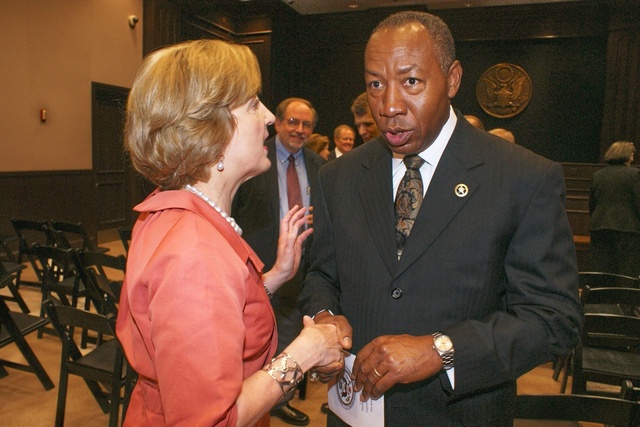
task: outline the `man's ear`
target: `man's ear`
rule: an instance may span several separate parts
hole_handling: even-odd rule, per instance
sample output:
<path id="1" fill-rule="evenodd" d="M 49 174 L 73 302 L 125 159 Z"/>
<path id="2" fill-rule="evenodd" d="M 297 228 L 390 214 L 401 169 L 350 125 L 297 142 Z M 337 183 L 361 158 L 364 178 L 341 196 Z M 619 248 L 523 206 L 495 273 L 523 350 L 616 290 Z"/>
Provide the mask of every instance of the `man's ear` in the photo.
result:
<path id="1" fill-rule="evenodd" d="M 448 95 L 449 99 L 454 98 L 457 93 L 459 89 L 463 72 L 462 67 L 459 61 L 455 60 L 450 66 L 447 74 L 448 86 Z"/>

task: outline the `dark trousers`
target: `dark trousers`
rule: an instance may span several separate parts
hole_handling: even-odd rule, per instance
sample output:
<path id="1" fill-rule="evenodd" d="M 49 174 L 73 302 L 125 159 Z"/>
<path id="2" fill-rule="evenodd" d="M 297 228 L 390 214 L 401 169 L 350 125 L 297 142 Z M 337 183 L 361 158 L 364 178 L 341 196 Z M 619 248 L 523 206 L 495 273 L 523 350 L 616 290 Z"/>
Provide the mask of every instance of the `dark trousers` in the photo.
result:
<path id="1" fill-rule="evenodd" d="M 271 301 L 274 311 L 276 319 L 278 335 L 278 343 L 276 355 L 282 353 L 287 346 L 300 334 L 303 325 L 301 313 L 297 305 L 297 299 L 293 299 L 288 296 L 278 296 L 278 290 Z M 282 401 L 275 407 L 276 409 L 287 404 L 296 393 L 292 393 L 286 401 Z"/>
<path id="2" fill-rule="evenodd" d="M 611 273 L 637 277 L 640 275 L 640 234 L 616 231 L 612 230 L 597 230 L 591 232 L 591 239 L 590 243 L 591 251 L 591 266 L 594 271 Z"/>

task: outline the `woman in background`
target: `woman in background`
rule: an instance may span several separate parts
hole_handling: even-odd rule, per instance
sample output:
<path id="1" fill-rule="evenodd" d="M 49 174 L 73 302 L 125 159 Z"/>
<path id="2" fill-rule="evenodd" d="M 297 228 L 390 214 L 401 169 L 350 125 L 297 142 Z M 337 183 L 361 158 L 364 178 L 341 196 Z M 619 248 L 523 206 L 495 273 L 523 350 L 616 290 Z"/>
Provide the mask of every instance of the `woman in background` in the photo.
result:
<path id="1" fill-rule="evenodd" d="M 614 273 L 636 277 L 640 274 L 640 170 L 634 167 L 630 167 L 636 151 L 634 144 L 630 142 L 619 141 L 612 144 L 605 154 L 604 159 L 608 165 L 593 174 L 589 201 L 592 266 L 594 271 Z"/>
<path id="2" fill-rule="evenodd" d="M 293 208 L 281 221 L 277 260 L 270 272 L 262 273 L 263 263 L 241 237 L 241 230 L 227 213 L 239 184 L 271 167 L 263 144 L 274 117 L 258 99 L 261 80 L 257 60 L 247 47 L 214 40 L 198 40 L 164 48 L 147 56 L 136 77 L 128 101 L 124 140 L 135 168 L 159 188 L 134 209 L 141 213 L 134 227 L 116 330 L 129 362 L 139 375 L 125 419 L 126 426 L 232 426 L 269 425 L 269 409 L 295 388 L 305 372 L 315 366 L 342 366 L 343 358 L 334 326 L 317 325 L 307 316 L 303 331 L 283 353 L 273 356 L 278 341 L 269 296 L 294 274 L 299 265 L 302 243 L 312 231 L 297 232 L 305 221 L 304 209 Z"/>
<path id="3" fill-rule="evenodd" d="M 309 139 L 306 145 L 309 149 L 313 150 L 326 160 L 327 160 L 329 153 L 329 148 L 328 150 L 329 142 L 329 137 L 319 134 L 315 133 L 310 135 Z"/>

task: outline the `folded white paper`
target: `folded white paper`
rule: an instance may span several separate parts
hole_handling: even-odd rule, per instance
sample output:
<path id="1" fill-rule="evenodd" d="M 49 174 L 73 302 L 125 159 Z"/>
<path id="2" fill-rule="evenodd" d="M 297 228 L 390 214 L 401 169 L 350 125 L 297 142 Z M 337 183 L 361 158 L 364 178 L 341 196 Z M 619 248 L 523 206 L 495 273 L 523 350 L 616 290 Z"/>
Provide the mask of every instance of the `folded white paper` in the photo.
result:
<path id="1" fill-rule="evenodd" d="M 340 377 L 330 385 L 328 392 L 328 402 L 330 410 L 346 423 L 353 427 L 384 427 L 384 395 L 377 400 L 369 399 L 365 402 L 360 401 L 361 392 L 355 392 L 354 387 L 355 383 L 351 379 L 351 374 L 355 356 L 351 354 L 345 358 L 345 369 L 341 377 Z"/>

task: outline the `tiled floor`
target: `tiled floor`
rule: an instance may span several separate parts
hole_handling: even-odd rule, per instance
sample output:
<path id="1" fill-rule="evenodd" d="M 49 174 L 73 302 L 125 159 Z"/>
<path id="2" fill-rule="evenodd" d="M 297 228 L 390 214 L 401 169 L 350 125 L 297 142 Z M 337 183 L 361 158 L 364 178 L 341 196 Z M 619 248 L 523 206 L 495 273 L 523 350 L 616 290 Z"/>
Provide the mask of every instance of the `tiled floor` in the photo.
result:
<path id="1" fill-rule="evenodd" d="M 35 376 L 29 373 L 8 369 L 9 375 L 0 379 L 0 424 L 4 427 L 36 427 L 53 425 L 57 396 L 57 387 L 49 391 L 45 391 Z M 108 415 L 102 413 L 83 381 L 71 375 L 68 396 L 68 402 L 66 414 L 66 425 L 88 427 L 108 426 Z M 37 339 L 35 334 L 31 334 L 27 339 L 56 386 L 59 380 L 60 344 L 56 336 L 46 335 L 41 339 Z M 307 390 L 307 396 L 304 401 L 295 397 L 290 404 L 308 414 L 311 420 L 311 427 L 325 426 L 326 416 L 320 412 L 320 405 L 326 401 L 326 385 L 309 382 Z M 560 385 L 551 378 L 552 370 L 549 363 L 531 371 L 519 379 L 518 384 L 519 392 L 533 394 L 557 393 Z M 34 288 L 22 287 L 21 292 L 34 313 L 39 313 L 40 293 Z M 21 356 L 13 344 L 0 349 L 0 358 L 22 361 Z M 111 248 L 111 253 L 123 253 L 123 248 L 119 241 L 100 244 Z M 273 416 L 271 425 L 275 427 L 284 427 L 289 426 Z"/>

